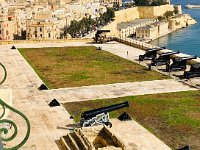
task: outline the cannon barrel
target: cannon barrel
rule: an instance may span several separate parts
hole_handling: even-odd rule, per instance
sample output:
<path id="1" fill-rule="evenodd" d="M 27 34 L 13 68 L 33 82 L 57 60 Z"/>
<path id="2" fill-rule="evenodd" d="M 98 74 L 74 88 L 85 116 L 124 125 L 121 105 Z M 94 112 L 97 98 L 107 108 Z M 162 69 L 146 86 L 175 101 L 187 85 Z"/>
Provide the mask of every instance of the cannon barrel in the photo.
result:
<path id="1" fill-rule="evenodd" d="M 174 61 L 178 61 L 176 62 L 181 61 L 185 61 L 193 59 L 196 59 L 198 57 L 196 56 L 192 56 L 188 57 L 178 57 L 174 58 Z"/>
<path id="2" fill-rule="evenodd" d="M 110 30 L 98 30 L 96 33 L 97 35 L 100 34 L 104 32 L 110 32 Z"/>
<path id="3" fill-rule="evenodd" d="M 196 59 L 198 57 L 196 56 L 191 56 L 189 57 L 185 57 L 181 59 L 183 60 L 187 60 Z"/>
<path id="4" fill-rule="evenodd" d="M 165 46 L 157 48 L 146 49 L 146 51 L 150 52 L 153 51 L 157 51 L 162 50 L 166 48 Z"/>
<path id="5" fill-rule="evenodd" d="M 179 51 L 177 52 L 168 52 L 160 54 L 160 56 L 167 56 L 177 54 L 181 53 Z"/>
<path id="6" fill-rule="evenodd" d="M 130 106 L 129 105 L 127 101 L 119 104 L 116 104 L 109 106 L 96 109 L 83 112 L 81 116 L 81 118 L 88 119 L 94 117 L 99 114 L 104 113 L 110 112 L 112 111 L 126 107 Z"/>

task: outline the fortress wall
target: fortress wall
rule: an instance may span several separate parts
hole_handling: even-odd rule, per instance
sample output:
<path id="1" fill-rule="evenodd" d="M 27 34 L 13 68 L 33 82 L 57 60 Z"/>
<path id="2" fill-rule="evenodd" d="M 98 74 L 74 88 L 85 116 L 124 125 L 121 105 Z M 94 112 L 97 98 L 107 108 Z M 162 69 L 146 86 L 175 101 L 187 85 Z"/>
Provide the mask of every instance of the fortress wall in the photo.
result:
<path id="1" fill-rule="evenodd" d="M 112 31 L 111 32 L 106 34 L 109 36 L 113 36 L 114 35 L 118 37 L 119 35 L 119 31 L 117 29 L 117 25 L 118 23 L 127 22 L 140 18 L 157 18 L 159 16 L 163 16 L 165 12 L 169 11 L 173 11 L 174 10 L 174 6 L 172 5 L 162 5 L 160 6 L 137 7 L 134 7 L 118 11 L 115 12 L 115 21 L 103 27 L 103 29 L 107 29 Z"/>
<path id="2" fill-rule="evenodd" d="M 170 11 L 174 11 L 174 6 L 172 5 L 163 5 L 159 6 L 155 6 L 154 9 L 154 15 L 155 17 L 162 16 L 166 13 L 164 12 Z"/>
<path id="3" fill-rule="evenodd" d="M 139 18 L 139 16 L 138 7 L 134 7 L 130 8 L 118 11 L 115 12 L 115 19 L 117 23 L 126 22 L 131 21 L 137 18 Z"/>
<path id="4" fill-rule="evenodd" d="M 118 23 L 127 22 L 134 20 L 138 18 L 139 18 L 139 16 L 138 7 L 132 7 L 134 8 L 130 8 L 118 11 L 115 12 L 115 21 L 114 21 L 107 25 L 102 28 L 104 29 L 111 30 L 111 32 L 106 34 L 108 36 L 114 36 L 114 35 L 118 37 L 119 35 L 119 31 L 117 29 L 117 25 Z"/>
<path id="5" fill-rule="evenodd" d="M 105 34 L 108 36 L 118 36 L 119 34 L 119 33 L 117 29 L 117 25 L 116 21 L 114 21 L 109 24 L 103 27 L 104 30 L 110 30 L 110 32 Z"/>
<path id="6" fill-rule="evenodd" d="M 145 6 L 147 7 L 143 6 L 145 7 L 138 7 L 139 15 L 140 18 L 155 18 L 154 15 L 154 8 L 153 10 L 154 7 L 147 6 L 149 7 Z"/>
<path id="7" fill-rule="evenodd" d="M 159 6 L 155 6 L 149 7 L 151 6 L 145 7 L 138 7 L 139 14 L 140 18 L 157 18 L 159 16 L 163 16 L 165 12 L 170 11 L 174 11 L 174 6 L 172 5 L 163 5 Z"/>

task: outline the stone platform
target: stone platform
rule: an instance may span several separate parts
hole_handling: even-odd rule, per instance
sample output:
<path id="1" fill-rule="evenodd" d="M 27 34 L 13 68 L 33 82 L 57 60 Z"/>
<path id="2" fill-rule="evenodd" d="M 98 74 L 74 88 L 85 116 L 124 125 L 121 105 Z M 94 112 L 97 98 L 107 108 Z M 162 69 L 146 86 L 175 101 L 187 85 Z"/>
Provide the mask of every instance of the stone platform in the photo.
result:
<path id="1" fill-rule="evenodd" d="M 12 45 L 2 45 L 0 51 L 1 64 L 2 62 L 8 70 L 8 76 L 6 82 L 0 87 L 5 88 L 10 88 L 13 92 L 13 107 L 24 113 L 30 121 L 31 127 L 31 135 L 24 147 L 32 147 L 37 150 L 60 150 L 61 145 L 59 141 L 62 136 L 66 135 L 69 131 L 63 128 L 59 128 L 59 126 L 65 127 L 68 124 L 72 123 L 73 121 L 70 117 L 69 113 L 61 106 L 55 107 L 49 107 L 48 102 L 55 98 L 59 100 L 60 96 L 58 93 L 62 93 L 63 102 L 74 101 L 76 97 L 79 100 L 88 100 L 98 96 L 99 99 L 104 98 L 110 98 L 110 93 L 117 93 L 112 95 L 116 97 L 124 96 L 124 94 L 121 90 L 120 86 L 112 85 L 104 85 L 96 94 L 95 87 L 86 88 L 84 92 L 82 88 L 77 88 L 71 89 L 67 92 L 58 89 L 57 91 L 38 91 L 38 88 L 43 82 L 28 63 L 17 50 L 12 50 L 10 49 Z M 133 145 L 139 148 L 138 150 L 167 150 L 169 149 L 163 142 L 159 140 L 153 135 L 146 130 L 140 129 L 140 125 L 134 121 L 121 123 L 115 122 L 119 126 L 115 126 L 113 122 L 113 128 L 121 134 L 122 139 L 127 140 L 129 145 Z M 138 58 L 138 55 L 144 53 L 144 51 L 118 43 L 113 43 L 109 44 L 105 44 L 101 45 L 105 50 L 130 60 L 135 61 L 135 58 Z M 166 81 L 151 81 L 151 85 L 154 85 L 160 93 L 166 92 L 166 88 L 163 87 L 161 91 L 159 84 L 166 83 L 164 86 L 168 87 L 169 82 L 174 85 L 175 84 L 173 91 L 169 92 L 192 90 L 197 90 L 174 80 L 168 80 Z M 93 44 L 79 43 L 41 43 L 39 44 L 17 44 L 16 47 L 30 47 L 34 48 L 38 47 L 52 47 L 75 46 L 90 46 Z M 20 128 L 20 135 L 26 134 L 26 125 L 14 115 L 10 116 Z M 143 94 L 147 94 L 146 90 L 149 84 L 141 82 L 142 83 L 132 83 L 140 87 L 143 85 L 138 93 Z M 21 136 L 16 138 L 15 142 L 8 144 L 13 145 L 21 141 L 23 137 Z M 111 89 L 108 94 L 104 94 L 106 86 L 111 86 L 114 90 Z M 133 91 L 128 93 L 124 93 L 128 96 L 133 94 Z M 70 90 L 75 98 L 73 100 L 70 94 Z M 84 99 L 81 97 L 80 92 L 84 93 Z M 127 51 L 129 51 L 129 55 L 127 57 Z M 151 90 L 148 94 L 152 92 Z"/>

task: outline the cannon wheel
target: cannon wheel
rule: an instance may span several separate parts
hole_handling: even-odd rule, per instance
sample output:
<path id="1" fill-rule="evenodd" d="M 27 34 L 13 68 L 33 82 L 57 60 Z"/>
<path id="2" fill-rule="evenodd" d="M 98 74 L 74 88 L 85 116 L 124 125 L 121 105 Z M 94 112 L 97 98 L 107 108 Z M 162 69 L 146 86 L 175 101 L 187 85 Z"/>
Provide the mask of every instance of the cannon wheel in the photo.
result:
<path id="1" fill-rule="evenodd" d="M 110 122 L 105 122 L 105 125 L 109 127 L 110 129 L 112 127 L 112 123 Z"/>

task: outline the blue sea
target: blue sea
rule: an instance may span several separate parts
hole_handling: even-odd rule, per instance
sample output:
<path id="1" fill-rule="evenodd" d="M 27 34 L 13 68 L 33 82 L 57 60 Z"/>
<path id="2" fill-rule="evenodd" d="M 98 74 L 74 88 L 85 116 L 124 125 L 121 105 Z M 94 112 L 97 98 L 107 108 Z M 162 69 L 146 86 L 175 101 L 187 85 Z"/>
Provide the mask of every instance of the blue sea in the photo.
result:
<path id="1" fill-rule="evenodd" d="M 179 50 L 181 52 L 192 55 L 198 55 L 196 56 L 200 57 L 200 9 L 187 9 L 186 10 L 185 5 L 190 4 L 196 4 L 200 5 L 200 0 L 171 0 L 171 3 L 174 4 L 181 4 L 182 6 L 183 12 L 186 13 L 190 14 L 198 23 L 194 25 L 192 25 L 186 28 L 181 29 L 170 34 L 162 37 L 151 42 L 151 44 L 161 46 L 165 46 L 169 49 L 175 50 Z"/>

